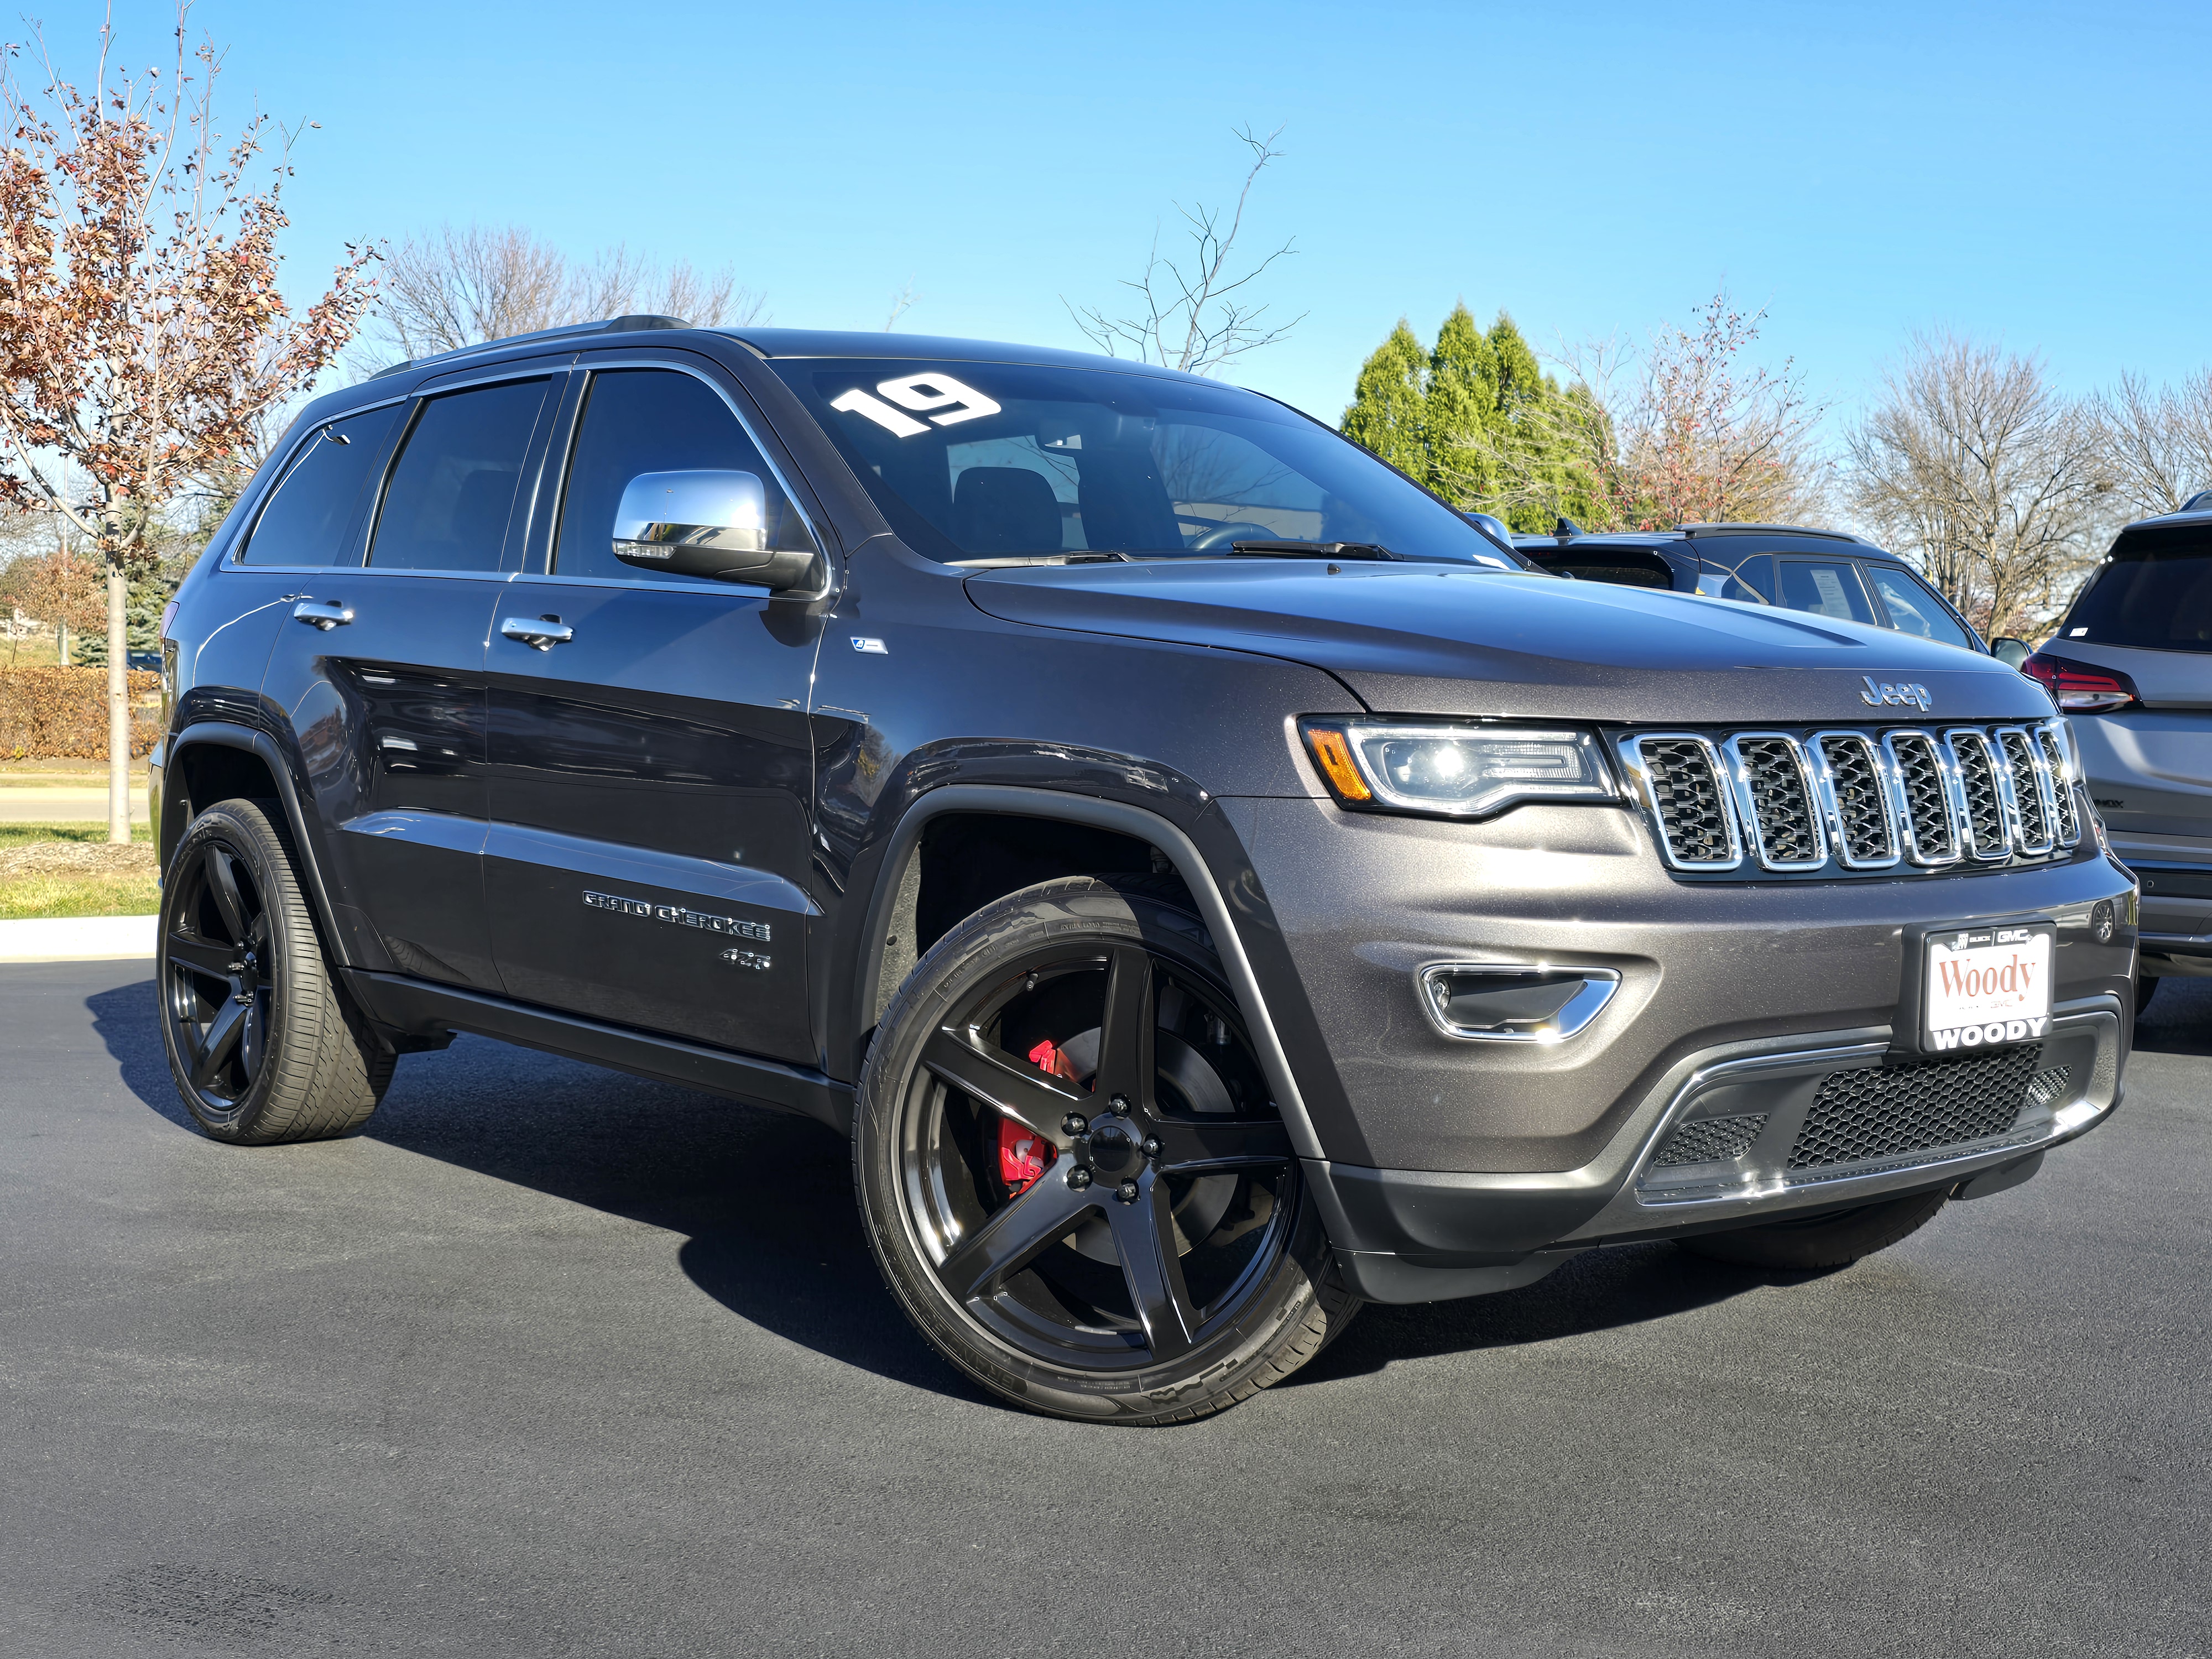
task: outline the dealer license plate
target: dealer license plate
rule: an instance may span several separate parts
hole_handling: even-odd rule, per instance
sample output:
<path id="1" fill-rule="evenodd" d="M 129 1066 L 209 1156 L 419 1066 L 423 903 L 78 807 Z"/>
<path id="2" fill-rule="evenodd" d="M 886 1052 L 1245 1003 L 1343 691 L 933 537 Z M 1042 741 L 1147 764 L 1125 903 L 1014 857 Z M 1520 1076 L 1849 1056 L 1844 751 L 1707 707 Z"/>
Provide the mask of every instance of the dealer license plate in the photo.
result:
<path id="1" fill-rule="evenodd" d="M 1954 929 L 1927 935 L 1923 990 L 1923 1049 L 1927 1052 L 1967 1050 L 2041 1040 L 2049 1024 L 2055 927 L 2050 923 Z"/>

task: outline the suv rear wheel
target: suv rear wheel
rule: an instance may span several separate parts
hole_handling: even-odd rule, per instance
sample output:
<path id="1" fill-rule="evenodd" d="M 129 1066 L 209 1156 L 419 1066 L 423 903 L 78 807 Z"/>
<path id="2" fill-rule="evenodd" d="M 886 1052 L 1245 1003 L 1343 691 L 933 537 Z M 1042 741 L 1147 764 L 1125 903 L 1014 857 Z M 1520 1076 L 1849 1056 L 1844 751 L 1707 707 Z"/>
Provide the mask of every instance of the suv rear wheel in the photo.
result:
<path id="1" fill-rule="evenodd" d="M 339 1136 L 367 1121 L 391 1081 L 397 1054 L 378 1042 L 338 988 L 322 949 L 313 914 L 296 882 L 287 836 L 259 804 L 234 799 L 209 807 L 186 830 L 165 875 L 160 914 L 156 970 L 166 1051 L 179 1093 L 196 1121 L 212 1138 L 240 1145 L 263 1145 Z"/>
<path id="2" fill-rule="evenodd" d="M 1206 930 L 1176 883 L 1156 878 L 1080 878 L 1049 881 L 1009 896 L 969 918 L 930 949 L 884 1012 L 861 1082 L 854 1128 L 855 1185 L 868 1237 L 888 1285 L 915 1325 L 953 1364 L 987 1388 L 1030 1409 L 1070 1418 L 1149 1425 L 1201 1417 L 1232 1404 L 1299 1367 L 1353 1316 L 1358 1303 L 1337 1277 L 1327 1239 Z"/>

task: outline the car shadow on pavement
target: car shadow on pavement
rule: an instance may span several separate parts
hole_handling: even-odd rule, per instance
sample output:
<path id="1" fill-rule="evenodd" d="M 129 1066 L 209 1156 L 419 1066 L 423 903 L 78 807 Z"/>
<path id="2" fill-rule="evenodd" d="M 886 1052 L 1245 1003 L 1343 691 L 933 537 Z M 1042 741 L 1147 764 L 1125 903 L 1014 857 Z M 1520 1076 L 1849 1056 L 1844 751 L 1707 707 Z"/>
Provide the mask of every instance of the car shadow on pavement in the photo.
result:
<path id="1" fill-rule="evenodd" d="M 1349 1331 L 1285 1385 L 1293 1386 L 1378 1371 L 1394 1361 L 1501 1347 L 1514 1347 L 1669 1318 L 1723 1302 L 1765 1285 L 1795 1285 L 1822 1277 L 1818 1273 L 1771 1272 L 1707 1261 L 1663 1242 L 1600 1248 L 1574 1258 L 1545 1279 L 1517 1290 L 1462 1300 L 1408 1305 L 1368 1304 Z"/>
<path id="2" fill-rule="evenodd" d="M 814 1121 L 465 1035 L 447 1051 L 404 1059 L 391 1091 L 364 1132 L 370 1139 L 683 1236 L 678 1264 L 696 1287 L 748 1322 L 823 1354 L 903 1383 L 981 1403 L 997 1403 L 944 1363 L 913 1329 L 884 1287 L 857 1221 L 846 1144 Z M 1489 1297 L 1431 1304 L 1367 1307 L 1340 1341 L 1289 1381 L 1293 1384 L 1374 1373 L 1396 1360 L 1537 1342 L 1662 1319 L 1713 1304 L 1763 1285 L 1804 1279 L 1721 1265 L 1656 1243 L 1590 1251 L 1534 1285 Z M 131 1092 L 166 1121 L 192 1131 L 167 1070 L 150 980 L 89 997 L 96 1029 Z"/>
<path id="3" fill-rule="evenodd" d="M 2138 1018 L 2134 1044 L 2137 1051 L 2189 1056 L 2212 1055 L 2212 978 L 2169 976 L 2161 978 L 2149 1004 Z"/>
<path id="4" fill-rule="evenodd" d="M 848 1152 L 837 1135 L 809 1120 L 465 1036 L 446 1052 L 403 1058 L 392 1089 L 363 1133 L 370 1139 L 682 1236 L 678 1262 L 696 1287 L 748 1322 L 814 1351 L 901 1382 L 982 1403 L 988 1400 L 930 1350 L 893 1303 L 866 1249 L 854 1206 Z M 175 1092 L 159 1034 L 151 981 L 98 993 L 87 1000 L 98 1033 L 132 1094 L 164 1120 L 198 1134 Z"/>

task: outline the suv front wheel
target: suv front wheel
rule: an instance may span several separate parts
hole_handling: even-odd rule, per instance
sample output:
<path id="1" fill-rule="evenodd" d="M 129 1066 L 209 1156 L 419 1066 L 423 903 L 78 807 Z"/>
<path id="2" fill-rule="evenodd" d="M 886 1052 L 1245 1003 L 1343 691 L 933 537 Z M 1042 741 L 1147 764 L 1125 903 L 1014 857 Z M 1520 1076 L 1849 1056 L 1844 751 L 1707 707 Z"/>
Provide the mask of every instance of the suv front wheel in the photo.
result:
<path id="1" fill-rule="evenodd" d="M 1349 1321 L 1358 1304 L 1336 1275 L 1328 1242 L 1207 933 L 1177 883 L 1156 878 L 1080 878 L 1049 881 L 1011 895 L 968 919 L 931 948 L 884 1014 L 862 1079 L 854 1127 L 855 1186 L 869 1239 L 889 1287 L 920 1330 L 964 1373 L 1028 1408 L 1069 1418 L 1149 1425 L 1201 1417 L 1235 1403 L 1303 1364 Z"/>

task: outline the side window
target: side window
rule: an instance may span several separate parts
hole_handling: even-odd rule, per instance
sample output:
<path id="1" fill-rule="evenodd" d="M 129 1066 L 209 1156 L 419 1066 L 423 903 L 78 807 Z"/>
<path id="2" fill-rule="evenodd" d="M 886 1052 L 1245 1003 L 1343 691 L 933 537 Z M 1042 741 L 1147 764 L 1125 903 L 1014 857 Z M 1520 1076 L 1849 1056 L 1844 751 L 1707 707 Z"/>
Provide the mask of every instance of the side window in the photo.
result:
<path id="1" fill-rule="evenodd" d="M 1771 584 L 1771 562 L 1766 555 L 1753 555 L 1732 567 L 1714 562 L 1709 556 L 1702 560 L 1697 585 L 1698 593 L 1750 604 L 1769 604 Z"/>
<path id="2" fill-rule="evenodd" d="M 1899 569 L 1870 562 L 1863 567 L 1869 580 L 1880 596 L 1892 626 L 1899 630 L 1944 643 L 1973 650 L 1974 645 L 1948 611 L 1919 582 Z"/>
<path id="3" fill-rule="evenodd" d="M 1779 559 L 1780 605 L 1787 608 L 1840 620 L 1873 624 L 1875 618 L 1854 562 L 1837 559 Z"/>
<path id="4" fill-rule="evenodd" d="M 711 388 L 687 373 L 658 369 L 614 369 L 592 374 L 569 462 L 553 559 L 555 574 L 636 581 L 701 582 L 701 578 L 664 574 L 625 564 L 613 556 L 611 532 L 623 492 L 633 478 L 645 473 L 699 471 L 741 471 L 758 476 L 765 490 L 768 544 L 773 549 L 813 549 L 812 539 L 754 443 L 726 404 Z"/>
<path id="5" fill-rule="evenodd" d="M 324 424 L 296 451 L 282 478 L 263 507 L 241 556 L 253 563 L 280 565 L 329 565 L 337 558 L 370 473 L 404 405 L 395 404 Z"/>
<path id="6" fill-rule="evenodd" d="M 508 521 L 532 434 L 550 382 L 543 378 L 448 393 L 425 400 L 392 472 L 370 550 L 369 563 L 377 568 L 492 572 L 499 569 Z"/>

